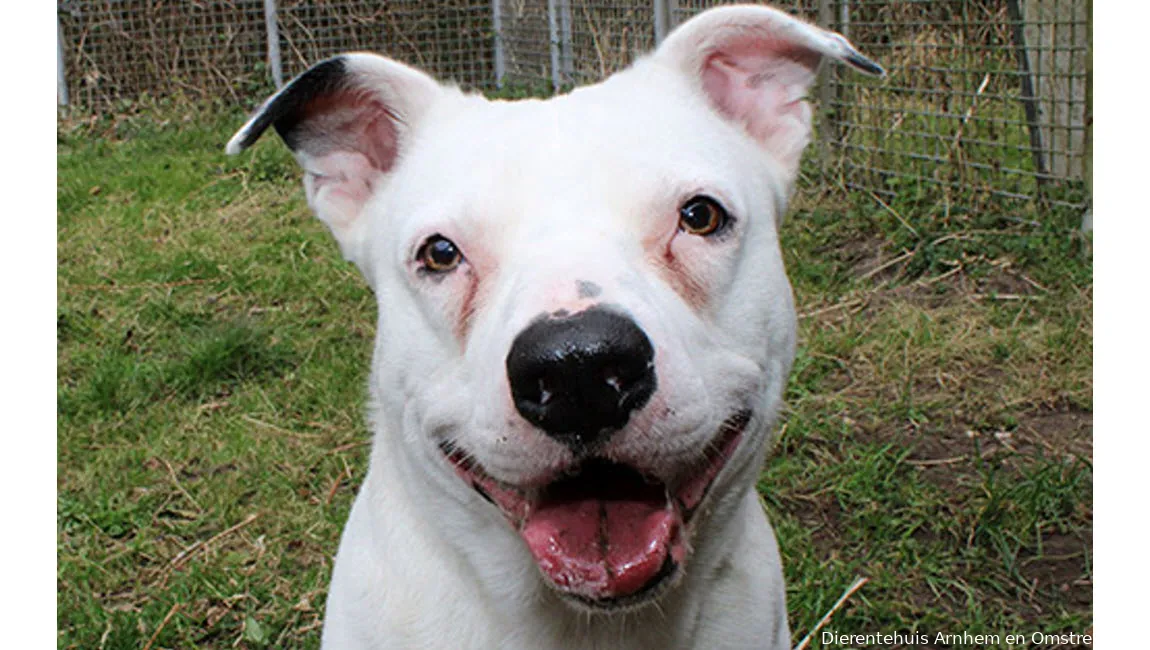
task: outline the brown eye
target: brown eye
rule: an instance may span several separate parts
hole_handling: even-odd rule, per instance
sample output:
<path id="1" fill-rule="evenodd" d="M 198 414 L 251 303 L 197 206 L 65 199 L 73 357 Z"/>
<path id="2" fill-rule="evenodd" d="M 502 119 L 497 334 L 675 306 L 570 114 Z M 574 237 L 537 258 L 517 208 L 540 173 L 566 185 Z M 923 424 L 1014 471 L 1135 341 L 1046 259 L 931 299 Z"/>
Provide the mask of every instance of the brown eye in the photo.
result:
<path id="1" fill-rule="evenodd" d="M 705 196 L 696 196 L 687 201 L 680 209 L 680 228 L 687 233 L 704 237 L 722 231 L 729 221 L 729 216 L 723 207 L 712 198 Z"/>
<path id="2" fill-rule="evenodd" d="M 456 268 L 462 260 L 462 254 L 453 242 L 439 235 L 432 235 L 422 246 L 417 253 L 417 259 L 427 271 L 434 273 L 442 273 L 450 271 Z"/>

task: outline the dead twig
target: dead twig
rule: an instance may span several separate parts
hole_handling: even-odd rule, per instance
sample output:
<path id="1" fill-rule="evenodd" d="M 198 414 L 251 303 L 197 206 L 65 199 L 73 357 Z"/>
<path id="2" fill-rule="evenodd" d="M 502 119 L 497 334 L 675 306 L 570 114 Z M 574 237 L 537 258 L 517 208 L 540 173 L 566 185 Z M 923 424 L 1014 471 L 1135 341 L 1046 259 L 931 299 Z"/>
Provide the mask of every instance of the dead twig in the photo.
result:
<path id="1" fill-rule="evenodd" d="M 1037 289 L 1045 293 L 1047 293 L 1051 290 L 1022 273 L 1016 274 L 1024 281 L 1028 284 Z"/>
<path id="2" fill-rule="evenodd" d="M 976 92 L 972 98 L 971 103 L 956 130 L 951 146 L 951 155 L 955 151 L 962 137 L 965 127 L 972 118 L 977 107 L 978 100 L 984 92 L 990 81 L 990 73 L 986 73 Z"/>
<path id="3" fill-rule="evenodd" d="M 588 7 L 584 4 L 582 7 L 583 14 L 588 26 L 588 30 L 591 36 L 593 45 L 599 65 L 599 69 L 600 76 L 605 77 L 607 74 L 607 65 L 603 45 L 600 38 L 598 29 L 592 16 L 590 15 Z"/>
<path id="4" fill-rule="evenodd" d="M 312 439 L 321 438 L 322 434 L 309 434 L 297 432 L 266 422 L 245 414 L 242 417 L 245 421 L 263 428 L 292 437 L 302 439 Z"/>
<path id="5" fill-rule="evenodd" d="M 143 650 L 150 650 L 157 639 L 160 633 L 181 606 L 180 602 L 173 605 L 154 632 L 150 639 L 144 647 Z"/>
<path id="6" fill-rule="evenodd" d="M 248 525 L 254 521 L 259 517 L 259 513 L 253 513 L 240 522 L 205 540 L 198 541 L 188 548 L 176 555 L 169 564 L 169 570 L 178 569 L 196 552 L 233 533 Z"/>
<path id="7" fill-rule="evenodd" d="M 815 316 L 842 309 L 852 308 L 856 306 L 864 304 L 864 299 L 852 299 L 832 305 L 801 313 L 797 316 L 801 319 L 809 318 Z"/>
<path id="8" fill-rule="evenodd" d="M 800 642 L 793 650 L 802 650 L 808 646 L 815 634 L 819 631 L 853 594 L 869 581 L 869 578 L 863 577 L 858 577 L 854 582 L 843 594 L 827 613 L 822 617 L 814 627 Z"/>
<path id="9" fill-rule="evenodd" d="M 902 254 L 881 264 L 877 267 L 869 271 L 860 277 L 861 280 L 865 280 L 870 278 L 888 268 L 894 265 L 909 259 L 914 256 L 915 251 L 907 251 Z"/>
<path id="10" fill-rule="evenodd" d="M 1045 296 L 1035 295 L 1028 295 L 1008 294 L 1004 293 L 1000 294 L 993 294 L 977 293 L 970 296 L 973 300 L 988 300 L 1011 301 L 1036 300 L 1042 300 Z"/>
<path id="11" fill-rule="evenodd" d="M 108 638 L 112 629 L 112 619 L 113 618 L 109 617 L 106 623 L 105 629 L 100 639 L 99 650 L 104 650 Z"/>
<path id="12" fill-rule="evenodd" d="M 176 488 L 200 513 L 205 512 L 203 508 L 198 502 L 181 484 L 171 464 L 165 458 L 160 458 L 161 462 L 166 466 L 173 483 Z"/>
<path id="13" fill-rule="evenodd" d="M 964 266 L 960 264 L 946 272 L 930 278 L 917 280 L 917 284 L 921 286 L 928 286 L 946 279 L 964 270 Z"/>
<path id="14" fill-rule="evenodd" d="M 917 238 L 920 238 L 918 231 L 914 228 L 895 210 L 891 206 L 885 202 L 874 192 L 869 192 L 872 198 L 877 202 L 889 213 L 893 216 L 907 229 Z"/>
<path id="15" fill-rule="evenodd" d="M 325 500 L 324 505 L 329 506 L 343 481 L 345 475 L 349 481 L 352 477 L 350 469 L 346 464 L 334 480 Z"/>
<path id="16" fill-rule="evenodd" d="M 347 443 L 325 451 L 323 455 L 332 455 L 360 447 L 369 445 L 373 442 L 370 440 L 364 440 Z"/>
<path id="17" fill-rule="evenodd" d="M 954 464 L 968 461 L 970 457 L 964 456 L 959 456 L 940 459 L 925 459 L 921 460 L 913 459 L 909 459 L 903 460 L 906 464 L 918 467 L 925 467 Z"/>

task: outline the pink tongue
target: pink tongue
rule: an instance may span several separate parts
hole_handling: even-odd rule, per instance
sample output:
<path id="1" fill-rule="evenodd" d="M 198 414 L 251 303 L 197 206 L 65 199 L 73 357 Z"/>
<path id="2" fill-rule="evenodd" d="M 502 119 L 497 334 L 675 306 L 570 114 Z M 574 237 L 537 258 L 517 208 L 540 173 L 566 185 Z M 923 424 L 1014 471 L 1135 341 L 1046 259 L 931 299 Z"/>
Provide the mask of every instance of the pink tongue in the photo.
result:
<path id="1" fill-rule="evenodd" d="M 680 516 L 670 503 L 660 500 L 610 500 L 591 497 L 543 504 L 525 519 L 521 533 L 542 570 L 559 589 L 590 598 L 599 599 L 626 596 L 637 592 L 650 583 L 662 567 L 677 537 Z"/>

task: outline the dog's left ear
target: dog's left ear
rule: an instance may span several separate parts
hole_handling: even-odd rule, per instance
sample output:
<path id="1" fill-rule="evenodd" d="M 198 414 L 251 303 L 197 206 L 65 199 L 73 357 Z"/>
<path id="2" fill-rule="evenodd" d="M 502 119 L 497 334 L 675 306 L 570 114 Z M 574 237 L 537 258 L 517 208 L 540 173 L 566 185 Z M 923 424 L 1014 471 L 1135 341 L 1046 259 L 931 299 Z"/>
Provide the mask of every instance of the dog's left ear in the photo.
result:
<path id="1" fill-rule="evenodd" d="M 304 183 L 309 206 L 332 232 L 346 258 L 358 264 L 367 276 L 365 248 L 368 226 L 365 205 L 384 186 L 423 117 L 437 100 L 456 89 L 444 87 L 422 72 L 385 57 L 367 53 L 354 53 L 338 56 L 316 64 L 269 98 L 227 144 L 226 153 L 236 154 L 251 146 L 269 126 L 274 127 L 304 170 Z"/>
<path id="2" fill-rule="evenodd" d="M 723 116 L 738 123 L 783 165 L 792 180 L 796 176 L 801 153 L 811 138 L 811 108 L 804 99 L 824 57 L 839 61 L 869 75 L 881 76 L 886 74 L 880 66 L 862 55 L 842 36 L 809 24 L 780 11 L 762 6 L 731 6 L 713 9 L 702 13 L 675 29 L 654 53 L 653 60 L 671 66 L 687 76 Z"/>

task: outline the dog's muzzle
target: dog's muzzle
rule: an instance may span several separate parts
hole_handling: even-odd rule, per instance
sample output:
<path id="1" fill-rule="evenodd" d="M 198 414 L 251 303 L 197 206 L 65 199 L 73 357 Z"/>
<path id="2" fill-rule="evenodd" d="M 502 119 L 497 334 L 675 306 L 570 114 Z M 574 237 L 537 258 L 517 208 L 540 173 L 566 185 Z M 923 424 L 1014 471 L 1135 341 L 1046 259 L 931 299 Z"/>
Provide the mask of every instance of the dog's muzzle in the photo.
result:
<path id="1" fill-rule="evenodd" d="M 536 319 L 514 339 L 506 360 L 508 382 L 515 406 L 525 420 L 571 449 L 570 463 L 553 474 L 515 486 L 495 479 L 462 446 L 444 441 L 440 448 L 461 478 L 501 511 L 519 533 L 547 582 L 562 595 L 584 607 L 599 611 L 635 607 L 656 599 L 680 578 L 690 550 L 697 512 L 728 460 L 733 456 L 751 419 L 751 411 L 737 410 L 721 423 L 695 459 L 673 468 L 651 468 L 643 458 L 622 459 L 607 452 L 610 437 L 626 427 L 634 414 L 649 402 L 656 389 L 654 346 L 637 324 L 628 317 L 599 306 L 571 315 L 561 312 Z"/>

